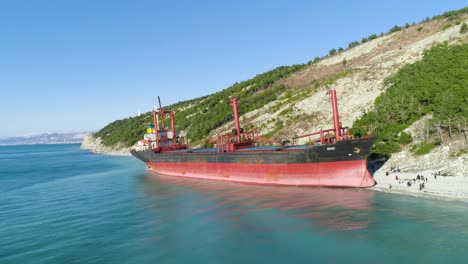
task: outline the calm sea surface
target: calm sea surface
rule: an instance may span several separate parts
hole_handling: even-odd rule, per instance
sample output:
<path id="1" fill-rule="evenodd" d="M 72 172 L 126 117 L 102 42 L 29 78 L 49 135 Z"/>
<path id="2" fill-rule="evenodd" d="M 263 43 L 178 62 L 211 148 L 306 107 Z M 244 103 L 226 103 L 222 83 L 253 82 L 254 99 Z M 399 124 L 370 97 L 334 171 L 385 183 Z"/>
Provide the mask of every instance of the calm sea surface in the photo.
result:
<path id="1" fill-rule="evenodd" d="M 111 157 L 91 154 L 75 145 L 38 145 L 26 146 L 0 147 L 0 263 L 144 263 L 404 263 L 468 263 L 468 203 L 427 200 L 366 190 L 282 187 L 265 187 L 222 182 L 182 179 L 146 174 L 143 163 L 130 157 Z"/>

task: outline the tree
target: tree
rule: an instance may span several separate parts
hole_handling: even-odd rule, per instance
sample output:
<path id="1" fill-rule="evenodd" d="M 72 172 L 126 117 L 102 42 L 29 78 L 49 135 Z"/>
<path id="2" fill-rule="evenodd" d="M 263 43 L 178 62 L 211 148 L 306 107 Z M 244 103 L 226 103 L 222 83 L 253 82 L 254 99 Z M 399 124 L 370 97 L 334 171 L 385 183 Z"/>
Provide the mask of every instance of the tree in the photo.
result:
<path id="1" fill-rule="evenodd" d="M 348 48 L 352 48 L 359 45 L 360 43 L 358 41 L 354 41 L 350 43 L 349 42 Z"/>
<path id="2" fill-rule="evenodd" d="M 377 35 L 375 34 L 373 34 L 369 36 L 368 39 L 368 40 L 372 40 L 377 38 Z"/>
<path id="3" fill-rule="evenodd" d="M 396 25 L 390 29 L 390 31 L 391 33 L 396 32 L 402 29 L 400 28 L 402 27 L 400 27 Z"/>

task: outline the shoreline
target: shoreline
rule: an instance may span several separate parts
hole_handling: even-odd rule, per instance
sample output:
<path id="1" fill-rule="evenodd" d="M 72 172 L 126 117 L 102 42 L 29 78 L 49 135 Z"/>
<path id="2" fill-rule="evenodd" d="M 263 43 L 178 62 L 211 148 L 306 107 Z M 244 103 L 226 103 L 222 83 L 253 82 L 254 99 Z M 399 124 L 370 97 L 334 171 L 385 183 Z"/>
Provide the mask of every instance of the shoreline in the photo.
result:
<path id="1" fill-rule="evenodd" d="M 468 180 L 468 176 L 437 175 L 435 178 L 434 175 L 438 171 L 428 170 L 420 172 L 389 172 L 388 176 L 385 172 L 376 172 L 373 177 L 377 181 L 376 185 L 368 189 L 389 193 L 393 193 L 403 195 L 408 195 L 420 198 L 468 202 Z M 424 176 L 424 180 L 417 180 L 417 175 Z M 424 183 L 422 190 L 420 184 Z M 410 186 L 408 186 L 408 182 L 412 182 Z"/>
<path id="2" fill-rule="evenodd" d="M 91 153 L 98 154 L 114 156 L 131 156 L 130 152 L 130 148 L 125 147 L 117 145 L 118 146 L 112 147 L 108 147 L 103 145 L 100 138 L 94 138 L 91 134 L 86 136 L 80 146 L 81 149 L 86 149 L 90 151 Z"/>
<path id="3" fill-rule="evenodd" d="M 88 150 L 90 153 L 100 155 L 118 156 L 131 156 L 130 152 L 128 151 L 98 151 L 94 149 L 84 148 L 80 148 L 83 149 Z"/>

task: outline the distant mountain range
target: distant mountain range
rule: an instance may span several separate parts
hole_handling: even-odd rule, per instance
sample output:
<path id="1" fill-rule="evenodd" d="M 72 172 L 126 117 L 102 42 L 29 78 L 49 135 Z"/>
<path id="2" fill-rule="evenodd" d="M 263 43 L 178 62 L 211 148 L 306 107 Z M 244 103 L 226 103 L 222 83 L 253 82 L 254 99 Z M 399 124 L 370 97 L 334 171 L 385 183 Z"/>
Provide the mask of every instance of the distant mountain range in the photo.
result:
<path id="1" fill-rule="evenodd" d="M 18 145 L 41 144 L 64 144 L 81 143 L 84 137 L 90 133 L 88 132 L 82 132 L 78 133 L 45 133 L 37 135 L 27 136 L 12 137 L 0 138 L 0 145 Z"/>

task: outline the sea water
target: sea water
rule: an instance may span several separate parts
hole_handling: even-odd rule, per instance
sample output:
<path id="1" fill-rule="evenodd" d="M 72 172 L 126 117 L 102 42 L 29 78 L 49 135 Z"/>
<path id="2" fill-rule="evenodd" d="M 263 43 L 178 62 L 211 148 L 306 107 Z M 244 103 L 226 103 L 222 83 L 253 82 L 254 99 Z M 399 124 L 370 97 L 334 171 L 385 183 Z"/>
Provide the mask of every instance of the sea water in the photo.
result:
<path id="1" fill-rule="evenodd" d="M 0 146 L 0 263 L 235 263 L 468 263 L 468 204 L 464 202 L 430 200 L 368 190 L 261 186 L 202 180 L 176 178 L 146 173 L 144 164 L 131 157 L 115 157 L 98 155 L 79 149 L 79 145 Z"/>

